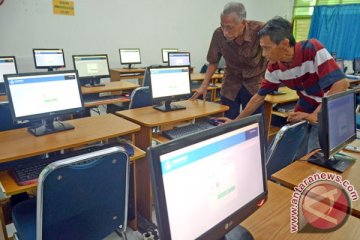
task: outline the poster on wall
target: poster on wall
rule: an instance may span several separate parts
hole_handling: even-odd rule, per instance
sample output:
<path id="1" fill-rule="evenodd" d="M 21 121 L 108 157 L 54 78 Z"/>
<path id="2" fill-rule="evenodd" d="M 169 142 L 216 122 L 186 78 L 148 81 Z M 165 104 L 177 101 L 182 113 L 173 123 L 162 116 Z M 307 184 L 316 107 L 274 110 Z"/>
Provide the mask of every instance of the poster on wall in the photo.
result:
<path id="1" fill-rule="evenodd" d="M 72 0 L 53 0 L 53 13 L 59 15 L 75 16 L 74 15 L 74 1 Z"/>

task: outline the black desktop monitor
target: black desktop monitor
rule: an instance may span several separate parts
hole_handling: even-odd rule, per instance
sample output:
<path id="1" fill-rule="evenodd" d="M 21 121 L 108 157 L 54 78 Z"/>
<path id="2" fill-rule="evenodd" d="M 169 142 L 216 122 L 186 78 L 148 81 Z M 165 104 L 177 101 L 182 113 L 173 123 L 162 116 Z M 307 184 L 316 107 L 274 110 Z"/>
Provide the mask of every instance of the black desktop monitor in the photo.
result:
<path id="1" fill-rule="evenodd" d="M 58 72 L 29 73 L 5 75 L 5 85 L 7 90 L 12 117 L 14 121 L 33 120 L 42 120 L 43 125 L 30 127 L 28 131 L 37 136 L 75 128 L 68 123 L 54 121 L 56 117 L 66 114 L 72 114 L 84 110 L 81 91 L 76 71 L 60 71 Z"/>
<path id="2" fill-rule="evenodd" d="M 64 68 L 65 66 L 65 61 L 63 49 L 33 49 L 33 55 L 36 69 L 48 69 L 48 71 L 52 71 L 53 69 L 60 68 Z"/>
<path id="3" fill-rule="evenodd" d="M 336 171 L 342 172 L 354 162 L 354 159 L 344 154 L 338 152 L 344 148 L 349 143 L 356 139 L 356 120 L 355 107 L 356 105 L 355 94 L 353 90 L 349 90 L 344 92 L 325 97 L 322 100 L 322 107 L 318 119 L 319 133 L 318 135 L 321 151 L 316 154 L 309 159 L 308 161 Z"/>
<path id="4" fill-rule="evenodd" d="M 108 58 L 107 54 L 97 54 L 95 55 L 72 55 L 73 59 L 74 67 L 78 72 L 78 76 L 81 83 L 81 85 L 88 86 L 94 86 L 105 85 L 100 83 L 101 78 L 110 78 L 110 72 L 109 67 Z"/>
<path id="5" fill-rule="evenodd" d="M 242 221 L 263 205 L 267 197 L 267 188 L 265 168 L 265 138 L 261 115 L 255 115 L 247 118 L 214 128 L 163 144 L 151 147 L 147 151 L 149 158 L 157 221 L 160 232 L 160 239 L 182 240 L 187 239 L 220 239 L 231 231 L 230 235 L 234 236 L 243 231 L 239 225 Z"/>
<path id="6" fill-rule="evenodd" d="M 354 74 L 360 74 L 360 58 L 355 58 L 353 61 L 353 66 Z"/>
<path id="7" fill-rule="evenodd" d="M 190 53 L 191 52 L 168 52 L 168 65 L 171 66 L 191 66 Z"/>
<path id="8" fill-rule="evenodd" d="M 4 82 L 4 77 L 2 77 L 6 74 L 16 74 L 18 73 L 17 69 L 16 60 L 14 56 L 0 56 L 0 95 L 5 95 L 6 93 Z"/>
<path id="9" fill-rule="evenodd" d="M 171 111 L 176 110 L 185 109 L 185 107 L 180 105 L 172 104 L 171 105 L 171 101 L 189 97 L 191 93 L 190 82 L 190 71 L 189 67 L 185 66 L 180 66 L 176 67 L 149 67 L 150 77 L 150 90 L 152 101 L 153 103 L 157 103 L 164 102 L 164 104 L 159 106 L 159 105 L 153 107 L 156 109 L 162 111 Z"/>
<path id="10" fill-rule="evenodd" d="M 338 66 L 341 70 L 343 72 L 344 72 L 344 68 L 345 68 L 344 64 L 344 60 L 342 59 L 337 59 L 335 60 Z"/>
<path id="11" fill-rule="evenodd" d="M 128 64 L 128 68 L 130 69 L 131 68 L 131 64 L 141 64 L 141 60 L 140 49 L 138 48 L 128 48 L 124 49 L 119 49 L 120 59 L 121 64 L 125 65 Z"/>
<path id="12" fill-rule="evenodd" d="M 171 52 L 178 52 L 178 49 L 176 48 L 162 48 L 161 51 L 162 55 L 162 59 L 163 63 L 168 63 L 168 53 Z"/>

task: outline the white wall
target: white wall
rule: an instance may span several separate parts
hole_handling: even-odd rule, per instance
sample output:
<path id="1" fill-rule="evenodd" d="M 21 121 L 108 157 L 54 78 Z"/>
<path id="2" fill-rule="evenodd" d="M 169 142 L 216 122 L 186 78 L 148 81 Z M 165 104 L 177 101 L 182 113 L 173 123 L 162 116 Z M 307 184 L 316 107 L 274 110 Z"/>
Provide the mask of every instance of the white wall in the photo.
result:
<path id="1" fill-rule="evenodd" d="M 120 67 L 120 60 L 118 51 L 119 47 L 137 47 L 141 49 L 142 59 L 142 66 L 161 63 L 161 56 L 160 49 L 164 47 L 175 47 L 181 50 L 191 52 L 192 63 L 198 71 L 206 61 L 206 54 L 213 31 L 220 23 L 219 14 L 227 0 L 101 0 L 74 0 L 75 6 L 75 16 L 52 15 L 52 0 L 6 0 L 0 7 L 0 28 L 1 34 L 0 55 L 15 55 L 18 63 L 19 72 L 34 71 L 34 65 L 32 55 L 32 48 L 63 48 L 65 53 L 67 69 L 73 69 L 71 55 L 79 54 L 108 53 L 111 68 Z M 248 12 L 248 19 L 265 21 L 275 16 L 282 16 L 291 20 L 293 0 L 242 0 Z"/>

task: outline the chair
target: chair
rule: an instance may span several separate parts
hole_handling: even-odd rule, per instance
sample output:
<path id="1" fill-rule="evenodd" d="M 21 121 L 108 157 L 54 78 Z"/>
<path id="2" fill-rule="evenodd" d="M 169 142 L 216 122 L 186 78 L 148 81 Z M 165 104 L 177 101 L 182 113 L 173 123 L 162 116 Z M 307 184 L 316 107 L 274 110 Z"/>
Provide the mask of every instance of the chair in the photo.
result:
<path id="1" fill-rule="evenodd" d="M 303 121 L 292 125 L 289 124 L 282 127 L 277 134 L 269 146 L 266 153 L 266 162 L 267 174 L 269 180 L 271 175 L 285 167 L 294 161 L 298 150 L 303 141 L 304 137 L 306 137 L 307 125 L 307 121 Z"/>
<path id="2" fill-rule="evenodd" d="M 15 239 L 26 240 L 65 239 L 69 240 L 76 239 L 102 239 L 115 231 L 126 239 L 125 232 L 127 221 L 127 212 L 129 169 L 129 156 L 118 147 L 110 148 L 57 161 L 50 164 L 42 171 L 38 179 L 37 198 L 24 201 L 16 205 L 13 210 L 13 221 L 17 231 L 14 235 Z"/>
<path id="3" fill-rule="evenodd" d="M 143 87 L 140 87 L 135 89 L 132 93 L 130 97 L 130 100 L 129 109 L 140 108 L 140 107 L 151 106 L 152 104 L 151 96 L 149 87 L 147 86 Z"/>

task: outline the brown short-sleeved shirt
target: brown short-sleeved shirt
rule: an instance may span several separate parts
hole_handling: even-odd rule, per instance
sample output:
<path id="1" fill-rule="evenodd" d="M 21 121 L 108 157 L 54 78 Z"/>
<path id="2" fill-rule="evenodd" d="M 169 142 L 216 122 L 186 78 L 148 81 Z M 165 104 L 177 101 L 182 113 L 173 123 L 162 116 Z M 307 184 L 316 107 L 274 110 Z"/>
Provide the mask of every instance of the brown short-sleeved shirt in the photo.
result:
<path id="1" fill-rule="evenodd" d="M 210 45 L 207 57 L 208 62 L 211 64 L 218 63 L 222 55 L 223 56 L 226 64 L 224 77 L 221 92 L 223 96 L 231 100 L 234 100 L 239 90 L 243 86 L 252 94 L 256 93 L 260 87 L 262 78 L 264 75 L 266 69 L 267 61 L 262 55 L 262 50 L 259 44 L 259 40 L 258 33 L 264 25 L 264 23 L 256 21 L 246 21 L 244 39 L 241 40 L 237 39 L 230 41 L 225 38 L 221 29 L 222 28 L 217 28 L 214 32 Z"/>

